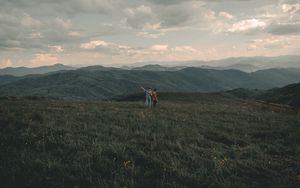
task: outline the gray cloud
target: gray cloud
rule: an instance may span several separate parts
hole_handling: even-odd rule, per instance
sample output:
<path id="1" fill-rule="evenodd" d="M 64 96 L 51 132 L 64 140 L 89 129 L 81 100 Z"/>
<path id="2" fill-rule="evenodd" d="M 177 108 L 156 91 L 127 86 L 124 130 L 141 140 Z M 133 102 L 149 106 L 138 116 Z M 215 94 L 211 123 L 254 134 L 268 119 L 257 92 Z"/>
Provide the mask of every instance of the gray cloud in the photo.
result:
<path id="1" fill-rule="evenodd" d="M 1 7 L 25 8 L 31 8 L 36 7 L 34 8 L 45 6 L 49 7 L 58 11 L 62 11 L 66 13 L 72 13 L 89 12 L 106 13 L 113 8 L 114 4 L 114 2 L 113 1 L 105 0 L 83 0 L 85 1 L 79 0 L 41 0 L 43 1 L 37 0 L 11 0 L 9 1 L 1 1 L 0 4 Z"/>
<path id="2" fill-rule="evenodd" d="M 300 33 L 300 3 L 298 0 L 297 2 L 292 0 L 288 0 L 284 1 L 280 4 L 269 9 L 265 15 L 267 15 L 265 19 L 269 22 L 269 23 L 265 30 L 267 32 L 274 35 L 299 35 Z"/>
<path id="3" fill-rule="evenodd" d="M 0 0 L 0 54 L 0 63 L 3 58 L 12 59 L 8 54 L 17 53 L 27 57 L 27 60 L 39 53 L 60 54 L 69 57 L 80 52 L 93 54 L 95 53 L 108 54 L 112 59 L 119 54 L 123 54 L 122 59 L 129 58 L 133 51 L 141 59 L 145 56 L 159 55 L 163 48 L 167 46 L 169 50 L 164 51 L 166 59 L 169 53 L 178 53 L 175 46 L 189 46 L 183 49 L 196 49 L 197 53 L 202 51 L 202 48 L 211 48 L 213 54 L 215 46 L 221 44 L 229 48 L 234 45 L 238 45 L 244 40 L 259 38 L 262 33 L 276 37 L 283 37 L 299 34 L 300 12 L 298 5 L 300 0 L 278 0 L 274 1 L 270 0 L 5 0 Z M 99 45 L 92 49 L 79 48 L 81 44 L 88 43 L 88 41 L 110 41 L 105 45 Z M 140 48 L 154 46 L 154 49 L 137 49 L 137 45 Z M 282 7 L 283 3 L 297 4 Z M 269 9 L 264 12 L 261 8 L 265 6 Z M 293 44 L 292 40 L 288 42 Z M 255 9 L 260 9 L 260 12 Z"/>
<path id="4" fill-rule="evenodd" d="M 148 22 L 152 22 L 155 16 L 155 15 L 152 11 L 151 7 L 145 6 L 144 5 L 134 8 L 128 8 L 124 10 L 124 11 L 126 18 L 126 23 L 130 26 L 134 28 L 141 28 Z"/>
<path id="5" fill-rule="evenodd" d="M 295 34 L 299 35 L 300 33 L 300 22 L 298 23 L 282 23 L 284 24 L 277 23 L 271 24 L 267 29 L 269 33 L 277 35 L 288 35 Z"/>
<path id="6" fill-rule="evenodd" d="M 149 2 L 157 4 L 166 5 L 172 5 L 184 2 L 194 1 L 198 1 L 196 0 L 146 0 Z"/>
<path id="7" fill-rule="evenodd" d="M 180 3 L 191 2 L 191 1 L 198 2 L 196 1 L 201 2 L 223 2 L 238 1 L 236 2 L 241 1 L 239 2 L 253 1 L 251 0 L 148 0 L 146 1 L 158 4 L 167 5 L 172 5 Z"/>
<path id="8" fill-rule="evenodd" d="M 150 25 L 156 25 L 157 29 L 165 29 L 177 27 L 181 27 L 193 24 L 196 21 L 202 21 L 201 15 L 207 10 L 202 9 L 202 5 L 195 2 L 189 1 L 189 2 L 177 4 L 176 3 L 170 4 L 166 6 L 160 4 L 156 5 L 148 5 L 150 6 L 142 5 L 134 8 L 126 9 L 125 10 L 126 23 L 131 27 L 138 29 L 145 29 L 145 26 Z M 159 28 L 157 27 L 159 24 Z"/>
<path id="9" fill-rule="evenodd" d="M 39 20 L 30 16 L 29 14 L 25 14 L 17 13 L 12 14 L 9 12 L 6 13 L 4 12 L 0 14 L 0 24 L 1 28 L 0 33 L 0 47 L 5 50 L 22 49 L 34 49 L 43 50 L 48 49 L 48 45 L 75 41 L 79 37 L 74 35 L 76 32 L 72 30 L 72 24 L 70 20 L 66 20 L 59 18 L 49 18 L 45 20 Z"/>
<path id="10" fill-rule="evenodd" d="M 160 20 L 162 20 L 162 26 L 171 27 L 181 25 L 189 21 L 193 21 L 193 17 L 198 16 L 201 10 L 199 6 L 195 7 L 195 5 L 193 4 L 178 4 L 180 5 L 175 5 L 164 8 L 158 10 Z"/>

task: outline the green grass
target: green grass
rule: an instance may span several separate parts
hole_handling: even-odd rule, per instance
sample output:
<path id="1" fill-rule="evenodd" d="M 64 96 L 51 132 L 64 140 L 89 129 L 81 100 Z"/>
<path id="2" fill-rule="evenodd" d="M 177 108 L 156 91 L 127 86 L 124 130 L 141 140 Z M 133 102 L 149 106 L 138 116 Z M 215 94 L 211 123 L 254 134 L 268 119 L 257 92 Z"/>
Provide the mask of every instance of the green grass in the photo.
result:
<path id="1" fill-rule="evenodd" d="M 239 188 L 248 187 L 296 187 L 300 185 L 296 177 L 300 172 L 300 118 L 299 111 L 284 108 L 279 111 L 268 106 L 253 102 L 226 98 L 217 95 L 201 94 L 174 94 L 163 94 L 157 109 L 152 110 L 145 109 L 142 102 L 72 102 L 58 100 L 13 98 L 0 100 L 0 181 L 2 187 L 143 187 L 235 187 Z"/>

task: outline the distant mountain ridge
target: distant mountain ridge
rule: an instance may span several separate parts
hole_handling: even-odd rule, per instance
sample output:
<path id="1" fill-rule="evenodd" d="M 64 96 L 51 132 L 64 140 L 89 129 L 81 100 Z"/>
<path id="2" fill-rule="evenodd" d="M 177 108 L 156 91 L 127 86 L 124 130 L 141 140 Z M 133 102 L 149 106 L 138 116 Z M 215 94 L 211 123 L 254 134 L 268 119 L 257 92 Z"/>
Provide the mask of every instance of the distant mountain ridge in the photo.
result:
<path id="1" fill-rule="evenodd" d="M 234 57 L 217 60 L 204 61 L 200 60 L 182 61 L 159 61 L 145 62 L 141 62 L 133 64 L 134 67 L 143 66 L 149 64 L 158 64 L 164 66 L 182 66 L 182 65 L 190 67 L 204 67 L 206 66 L 211 67 L 215 67 L 219 68 L 220 67 L 224 68 L 232 66 L 234 67 L 244 65 L 250 65 L 256 67 L 254 68 L 259 68 L 258 70 L 264 69 L 279 68 L 300 68 L 300 56 L 290 55 L 285 55 L 287 56 L 267 57 L 262 56 L 250 57 Z"/>
<path id="2" fill-rule="evenodd" d="M 262 69 L 258 67 L 250 64 L 233 64 L 235 65 L 225 66 L 224 67 L 218 66 L 210 66 L 204 65 L 197 68 L 200 68 L 205 69 L 224 70 L 239 70 L 245 72 L 254 72 Z M 192 67 L 198 67 L 196 66 L 164 66 L 157 64 L 150 64 L 148 65 L 143 65 L 145 66 L 127 68 L 127 70 L 135 70 L 154 71 L 176 71 L 181 70 L 185 68 Z"/>
<path id="3" fill-rule="evenodd" d="M 150 65 L 146 65 L 138 67 L 131 68 L 131 70 L 135 70 L 150 71 L 176 71 L 181 70 L 188 67 L 184 66 L 180 66 L 168 67 L 157 64 L 148 64 Z"/>
<path id="4" fill-rule="evenodd" d="M 78 68 L 78 70 L 93 71 L 103 71 L 118 70 L 122 70 L 121 68 L 111 67 L 107 67 L 99 65 L 93 65 L 95 66 L 90 66 Z"/>
<path id="5" fill-rule="evenodd" d="M 21 77 L 8 83 L 0 85 L 0 96 L 44 96 L 57 97 L 69 99 L 109 99 L 117 96 L 130 94 L 140 92 L 140 86 L 158 88 L 159 91 L 178 92 L 213 92 L 229 90 L 238 88 L 259 89 L 270 89 L 276 87 L 281 87 L 293 83 L 300 82 L 300 69 L 276 69 L 264 70 L 251 73 L 247 73 L 235 70 L 216 70 L 196 68 L 187 68 L 177 71 L 153 71 L 112 69 L 108 70 L 98 70 L 99 66 L 95 69 L 89 70 L 85 69 L 81 69 L 44 75 L 36 75 Z M 1 76 L 0 81 L 1 84 Z"/>
<path id="6" fill-rule="evenodd" d="M 204 69 L 227 70 L 238 70 L 249 73 L 261 70 L 276 68 L 300 68 L 300 56 L 280 56 L 278 57 L 239 57 L 208 61 L 178 61 L 162 62 L 156 61 L 150 62 L 141 62 L 129 65 L 115 65 L 110 67 L 99 65 L 93 65 L 84 67 L 81 65 L 80 67 L 76 66 L 69 66 L 61 64 L 31 68 L 23 67 L 18 67 L 14 68 L 10 67 L 0 69 L 0 75 L 24 76 L 34 74 L 45 74 L 60 71 L 74 70 L 78 69 L 91 71 L 104 70 L 129 70 L 152 71 L 176 71 L 181 70 L 185 68 L 192 67 L 199 67 Z"/>
<path id="7" fill-rule="evenodd" d="M 207 69 L 224 70 L 237 70 L 250 73 L 253 72 L 255 72 L 259 70 L 263 70 L 262 69 L 256 66 L 249 64 L 233 64 L 235 65 L 225 66 L 224 67 L 218 66 L 220 67 L 208 66 L 204 65 L 199 68 L 202 68 Z"/>
<path id="8" fill-rule="evenodd" d="M 76 68 L 69 66 L 68 66 L 61 64 L 54 64 L 54 65 L 38 67 L 33 68 L 23 67 L 18 67 L 12 68 L 14 67 L 9 67 L 2 69 L 0 69 L 0 75 L 6 75 L 19 76 L 23 76 L 33 74 L 43 74 L 60 71 L 67 70 L 73 70 Z"/>

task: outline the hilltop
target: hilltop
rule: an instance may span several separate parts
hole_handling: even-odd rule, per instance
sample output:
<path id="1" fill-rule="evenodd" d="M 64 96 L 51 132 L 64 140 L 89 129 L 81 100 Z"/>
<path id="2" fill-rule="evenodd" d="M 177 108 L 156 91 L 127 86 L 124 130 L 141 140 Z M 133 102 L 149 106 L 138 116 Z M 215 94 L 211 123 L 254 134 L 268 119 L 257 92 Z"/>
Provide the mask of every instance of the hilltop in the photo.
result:
<path id="1" fill-rule="evenodd" d="M 124 102 L 74 102 L 42 98 L 0 98 L 0 142 L 1 146 L 0 165 L 0 179 L 3 187 L 136 187 L 209 187 L 229 187 L 234 188 L 253 187 L 299 187 L 299 181 L 295 178 L 299 175 L 300 161 L 299 157 L 300 127 L 299 110 L 283 107 L 279 108 L 256 102 L 225 97 L 218 94 L 205 94 L 161 93 L 158 109 L 153 110 L 145 109 L 142 101 Z"/>
<path id="2" fill-rule="evenodd" d="M 293 84 L 285 86 L 281 88 L 275 88 L 268 90 L 252 90 L 240 88 L 238 89 L 227 91 L 224 93 L 227 94 L 232 95 L 240 98 L 260 100 L 268 102 L 285 104 L 288 105 L 296 107 L 300 107 L 300 83 L 295 83 L 297 84 Z"/>
<path id="3" fill-rule="evenodd" d="M 264 100 L 270 102 L 280 103 L 298 107 L 300 107 L 300 83 L 296 84 L 292 84 L 281 88 L 277 88 L 269 90 L 261 95 L 260 94 L 257 98 L 261 100 Z"/>

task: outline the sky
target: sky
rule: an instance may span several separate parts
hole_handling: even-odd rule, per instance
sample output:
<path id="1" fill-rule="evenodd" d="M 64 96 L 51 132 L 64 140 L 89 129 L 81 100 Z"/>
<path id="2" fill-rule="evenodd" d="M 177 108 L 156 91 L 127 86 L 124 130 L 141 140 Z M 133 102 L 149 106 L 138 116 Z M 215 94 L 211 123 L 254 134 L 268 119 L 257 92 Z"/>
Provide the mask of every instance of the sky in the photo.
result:
<path id="1" fill-rule="evenodd" d="M 60 63 L 68 65 L 125 65 L 138 62 L 159 61 L 178 61 L 222 59 L 229 57 L 299 55 L 300 49 L 300 0 L 0 0 L 0 68 L 24 66 L 31 67 L 50 65 Z"/>

